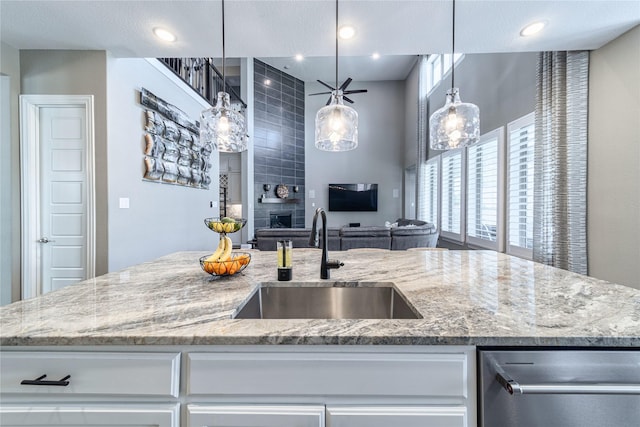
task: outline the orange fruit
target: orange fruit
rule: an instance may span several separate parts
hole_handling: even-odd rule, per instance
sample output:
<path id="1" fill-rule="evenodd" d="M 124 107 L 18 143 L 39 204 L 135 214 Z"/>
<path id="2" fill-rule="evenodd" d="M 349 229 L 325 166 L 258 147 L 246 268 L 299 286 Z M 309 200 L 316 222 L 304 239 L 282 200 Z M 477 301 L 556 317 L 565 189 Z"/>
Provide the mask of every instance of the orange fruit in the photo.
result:
<path id="1" fill-rule="evenodd" d="M 245 265 L 249 263 L 250 257 L 250 256 L 246 254 L 242 254 L 237 257 L 237 261 L 238 261 L 240 265 Z"/>
<path id="2" fill-rule="evenodd" d="M 213 263 L 211 262 L 204 261 L 203 263 L 203 267 L 205 271 L 206 272 L 210 274 L 213 273 Z"/>
<path id="3" fill-rule="evenodd" d="M 217 275 L 222 275 L 226 273 L 227 271 L 226 266 L 224 262 L 214 262 L 213 265 L 213 272 Z"/>
<path id="4" fill-rule="evenodd" d="M 233 260 L 232 261 L 228 261 L 224 263 L 227 264 L 227 273 L 231 275 L 235 274 L 238 270 L 240 266 L 240 265 L 237 261 Z"/>

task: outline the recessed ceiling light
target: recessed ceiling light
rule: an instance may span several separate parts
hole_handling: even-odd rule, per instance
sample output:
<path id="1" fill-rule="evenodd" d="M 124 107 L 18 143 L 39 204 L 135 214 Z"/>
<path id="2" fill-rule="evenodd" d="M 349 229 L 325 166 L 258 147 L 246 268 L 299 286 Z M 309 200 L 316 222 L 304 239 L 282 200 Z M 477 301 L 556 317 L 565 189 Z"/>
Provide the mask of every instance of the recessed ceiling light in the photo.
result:
<path id="1" fill-rule="evenodd" d="M 271 80 L 267 79 L 265 79 L 264 82 L 265 85 L 269 85 L 271 84 Z"/>
<path id="2" fill-rule="evenodd" d="M 301 54 L 296 54 L 295 56 L 295 60 L 299 62 L 304 60 L 304 56 Z"/>
<path id="3" fill-rule="evenodd" d="M 539 32 L 546 26 L 546 22 L 544 21 L 539 21 L 541 22 L 536 22 L 528 25 L 523 28 L 520 33 L 521 36 L 525 37 L 533 35 Z"/>
<path id="4" fill-rule="evenodd" d="M 372 59 L 376 60 L 380 58 L 380 54 L 377 52 L 375 52 L 371 55 Z"/>
<path id="5" fill-rule="evenodd" d="M 355 28 L 353 26 L 349 25 L 344 25 L 339 28 L 338 33 L 339 37 L 342 39 L 349 39 L 353 38 L 356 32 Z"/>
<path id="6" fill-rule="evenodd" d="M 162 28 L 157 27 L 153 29 L 153 33 L 160 39 L 167 42 L 175 42 L 177 38 L 174 34 L 167 30 Z"/>

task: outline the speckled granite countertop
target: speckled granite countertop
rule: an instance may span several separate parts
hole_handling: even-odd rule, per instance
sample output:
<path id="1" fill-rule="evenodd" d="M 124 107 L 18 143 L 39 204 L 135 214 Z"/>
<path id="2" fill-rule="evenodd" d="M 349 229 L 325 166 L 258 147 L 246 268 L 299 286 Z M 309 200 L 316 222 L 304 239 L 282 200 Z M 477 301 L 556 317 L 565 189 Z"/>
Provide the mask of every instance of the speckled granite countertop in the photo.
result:
<path id="1" fill-rule="evenodd" d="M 269 344 L 410 345 L 599 346 L 640 347 L 640 291 L 489 251 L 406 251 L 353 250 L 329 253 L 346 264 L 340 269 L 331 271 L 331 282 L 393 282 L 424 318 L 416 320 L 244 320 L 231 318 L 237 307 L 246 301 L 259 283 L 276 281 L 276 253 L 252 251 L 252 262 L 242 274 L 214 281 L 200 269 L 197 258 L 206 254 L 198 252 L 180 252 L 120 271 L 85 281 L 37 298 L 19 302 L 0 308 L 0 346 L 43 345 L 230 345 Z M 294 281 L 319 282 L 320 250 L 294 249 Z"/>

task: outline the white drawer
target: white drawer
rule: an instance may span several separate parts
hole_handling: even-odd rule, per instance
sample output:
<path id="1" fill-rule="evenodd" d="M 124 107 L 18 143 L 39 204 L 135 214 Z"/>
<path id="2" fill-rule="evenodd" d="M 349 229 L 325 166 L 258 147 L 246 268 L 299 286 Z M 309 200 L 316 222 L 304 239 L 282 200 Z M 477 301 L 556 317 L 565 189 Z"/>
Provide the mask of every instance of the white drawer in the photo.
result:
<path id="1" fill-rule="evenodd" d="M 391 426 L 414 427 L 434 426 L 443 427 L 467 427 L 466 407 L 447 407 L 435 406 L 413 407 L 391 407 L 377 406 L 373 407 L 361 406 L 350 407 L 346 406 L 326 406 L 326 427 L 386 427 Z"/>
<path id="2" fill-rule="evenodd" d="M 430 397 L 466 399 L 468 395 L 468 363 L 466 353 L 437 354 L 427 353 L 376 354 L 372 353 L 239 353 L 192 353 L 188 355 L 187 393 L 193 395 L 264 395 L 385 396 Z"/>
<path id="3" fill-rule="evenodd" d="M 0 389 L 3 394 L 81 394 L 96 395 L 94 394 L 125 396 L 125 395 L 168 396 L 177 397 L 179 392 L 180 353 L 134 353 L 70 352 L 0 352 Z M 47 385 L 24 385 L 22 380 L 34 380 L 46 374 L 42 381 L 57 381 L 69 376 L 67 386 Z"/>

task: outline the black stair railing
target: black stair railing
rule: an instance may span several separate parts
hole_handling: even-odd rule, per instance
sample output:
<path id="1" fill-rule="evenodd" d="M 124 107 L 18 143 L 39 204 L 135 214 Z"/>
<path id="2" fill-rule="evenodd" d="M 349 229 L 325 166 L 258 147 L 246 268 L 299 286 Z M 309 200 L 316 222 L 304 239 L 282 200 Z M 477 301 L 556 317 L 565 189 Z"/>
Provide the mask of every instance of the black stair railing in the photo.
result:
<path id="1" fill-rule="evenodd" d="M 212 105 L 215 105 L 218 92 L 223 91 L 228 93 L 232 104 L 240 103 L 244 110 L 248 106 L 240 97 L 236 90 L 226 82 L 226 88 L 223 88 L 223 76 L 213 64 L 212 58 L 158 58 L 158 60 L 166 66 L 190 86 L 202 97 Z"/>

